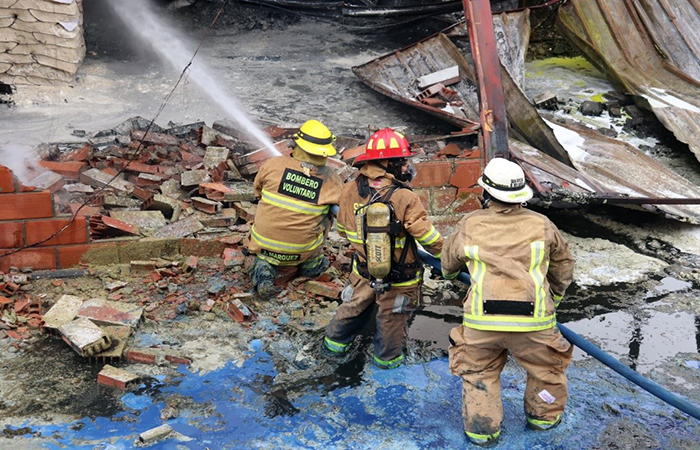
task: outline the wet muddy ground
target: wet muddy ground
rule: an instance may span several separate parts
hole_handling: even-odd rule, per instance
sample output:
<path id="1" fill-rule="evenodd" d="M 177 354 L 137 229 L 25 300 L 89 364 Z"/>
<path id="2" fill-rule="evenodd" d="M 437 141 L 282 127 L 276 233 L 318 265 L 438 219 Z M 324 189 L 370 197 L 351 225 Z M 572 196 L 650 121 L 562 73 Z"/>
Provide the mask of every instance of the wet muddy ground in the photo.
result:
<path id="1" fill-rule="evenodd" d="M 371 324 L 353 354 L 341 361 L 330 361 L 317 351 L 324 324 L 332 315 L 335 303 L 309 306 L 285 298 L 255 305 L 262 320 L 248 329 L 215 312 L 189 311 L 168 322 L 143 321 L 132 341 L 136 346 L 178 349 L 194 360 L 188 370 L 167 365 L 121 364 L 146 380 L 127 395 L 94 383 L 102 364 L 88 364 L 54 336 L 37 335 L 17 348 L 0 339 L 0 417 L 3 425 L 0 448 L 130 448 L 139 433 L 166 422 L 193 440 L 162 444 L 162 448 L 291 448 L 456 448 L 464 445 L 459 414 L 459 381 L 447 373 L 445 354 L 447 331 L 460 322 L 460 301 L 465 290 L 442 281 L 426 279 L 425 306 L 411 322 L 408 365 L 396 372 L 377 372 L 368 361 Z M 575 281 L 559 311 L 559 320 L 636 370 L 699 405 L 700 401 L 700 228 L 631 210 L 598 208 L 566 211 L 543 210 L 564 232 L 577 258 Z M 450 132 L 450 127 L 366 88 L 351 72 L 351 67 L 430 34 L 441 26 L 434 22 L 369 34 L 312 20 L 243 9 L 230 12 L 205 45 L 203 56 L 226 87 L 257 119 L 280 125 L 297 125 L 310 118 L 321 118 L 335 133 L 362 136 L 368 125 L 404 127 L 414 133 Z M 85 4 L 90 54 L 73 87 L 17 91 L 14 108 L 0 105 L 0 144 L 29 145 L 71 139 L 71 131 L 108 129 L 136 114 L 151 118 L 176 79 L 148 52 L 108 26 L 116 21 L 89 15 L 105 2 L 93 1 Z M 564 426 L 545 436 L 525 433 L 521 422 L 522 370 L 510 363 L 504 375 L 505 419 L 503 448 L 683 448 L 700 448 L 699 423 L 641 391 L 577 350 L 570 374 L 570 402 Z M 574 102 L 601 94 L 610 87 L 590 68 L 577 62 L 529 62 L 528 97 L 541 86 L 561 86 L 561 96 Z M 205 121 L 209 124 L 225 117 L 190 83 L 183 84 L 164 111 L 158 123 Z M 101 275 L 111 271 L 133 284 L 139 282 L 118 268 L 96 268 L 96 275 L 66 280 L 59 288 L 46 281 L 32 283 L 33 289 L 55 299 L 64 293 L 105 295 Z M 696 161 L 665 136 L 629 135 L 643 141 L 651 153 L 692 180 L 700 180 Z M 176 12 L 173 23 L 199 37 L 207 20 L 187 10 Z M 316 320 L 301 327 L 293 325 L 294 308 L 308 308 Z M 565 91 L 572 73 L 584 84 Z M 199 279 L 190 289 L 204 291 L 209 279 Z M 217 268 L 222 262 L 215 259 L 204 263 Z"/>

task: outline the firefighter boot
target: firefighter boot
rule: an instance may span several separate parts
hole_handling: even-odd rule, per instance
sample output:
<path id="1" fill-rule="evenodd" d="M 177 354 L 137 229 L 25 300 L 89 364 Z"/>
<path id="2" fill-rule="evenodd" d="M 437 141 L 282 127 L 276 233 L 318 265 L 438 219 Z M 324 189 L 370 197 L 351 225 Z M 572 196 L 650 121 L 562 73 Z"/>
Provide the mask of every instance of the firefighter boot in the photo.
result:
<path id="1" fill-rule="evenodd" d="M 561 414 L 553 421 L 540 420 L 533 417 L 527 415 L 526 420 L 527 418 L 527 425 L 529 429 L 536 431 L 546 431 L 554 428 L 558 426 L 561 422 Z"/>
<path id="2" fill-rule="evenodd" d="M 469 441 L 473 444 L 480 447 L 491 447 L 497 444 L 499 440 L 500 434 L 500 429 L 497 433 L 489 435 L 481 435 L 467 432 L 466 434 Z"/>
<path id="3" fill-rule="evenodd" d="M 267 262 L 257 257 L 252 268 L 251 286 L 257 293 L 260 298 L 267 299 L 272 297 L 277 294 L 277 290 L 274 285 L 276 272 L 274 266 Z"/>
<path id="4" fill-rule="evenodd" d="M 301 264 L 299 266 L 299 270 L 298 274 L 300 277 L 315 278 L 319 276 L 329 267 L 330 263 L 327 257 L 323 253 L 319 253 L 312 256 Z"/>

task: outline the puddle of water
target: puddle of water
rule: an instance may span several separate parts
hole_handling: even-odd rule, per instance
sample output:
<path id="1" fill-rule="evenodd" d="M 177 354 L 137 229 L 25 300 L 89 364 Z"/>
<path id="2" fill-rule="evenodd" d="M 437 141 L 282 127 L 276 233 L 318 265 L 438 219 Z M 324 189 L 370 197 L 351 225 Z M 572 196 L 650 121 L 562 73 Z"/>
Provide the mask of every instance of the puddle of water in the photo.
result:
<path id="1" fill-rule="evenodd" d="M 658 309 L 668 309 L 668 305 L 658 299 L 669 293 L 682 291 L 692 287 L 691 283 L 666 276 L 653 290 L 646 293 L 643 299 L 654 298 L 658 300 L 639 307 L 630 307 L 629 302 L 618 306 L 615 301 L 620 292 L 634 292 L 635 286 L 603 287 L 576 292 L 572 303 L 558 315 L 560 321 L 579 334 L 615 357 L 624 361 L 640 373 L 645 374 L 675 355 L 679 353 L 700 351 L 700 317 L 688 312 L 663 312 Z M 448 333 L 451 328 L 460 324 L 462 317 L 462 306 L 446 305 L 430 305 L 417 313 L 409 327 L 409 339 L 427 342 L 431 348 L 448 349 Z M 581 360 L 589 356 L 577 348 L 574 353 L 574 360 Z"/>

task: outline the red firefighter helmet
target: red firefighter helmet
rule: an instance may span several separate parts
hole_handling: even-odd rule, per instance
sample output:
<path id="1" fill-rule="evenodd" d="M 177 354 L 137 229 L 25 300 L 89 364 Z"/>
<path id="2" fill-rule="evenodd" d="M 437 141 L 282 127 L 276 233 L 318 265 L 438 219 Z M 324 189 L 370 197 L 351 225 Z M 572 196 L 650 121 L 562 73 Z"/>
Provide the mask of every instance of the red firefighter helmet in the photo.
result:
<path id="1" fill-rule="evenodd" d="M 374 133 L 369 139 L 365 147 L 365 153 L 359 156 L 355 159 L 355 163 L 377 160 L 396 158 L 406 158 L 416 155 L 411 151 L 410 146 L 406 138 L 401 134 L 389 128 L 385 128 Z"/>

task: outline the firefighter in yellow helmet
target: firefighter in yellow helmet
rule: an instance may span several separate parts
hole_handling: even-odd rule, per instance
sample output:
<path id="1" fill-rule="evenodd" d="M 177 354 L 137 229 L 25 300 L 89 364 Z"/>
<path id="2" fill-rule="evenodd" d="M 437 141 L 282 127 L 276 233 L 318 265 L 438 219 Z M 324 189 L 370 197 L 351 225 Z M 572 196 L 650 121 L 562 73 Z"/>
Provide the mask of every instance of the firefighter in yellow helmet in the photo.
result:
<path id="1" fill-rule="evenodd" d="M 374 365 L 388 370 L 397 367 L 403 363 L 403 353 L 409 320 L 420 304 L 420 292 L 423 276 L 422 264 L 417 253 L 416 241 L 435 255 L 440 255 L 443 239 L 428 219 L 427 214 L 419 198 L 407 185 L 415 173 L 406 159 L 414 155 L 405 137 L 389 128 L 377 131 L 368 140 L 365 153 L 359 156 L 354 163 L 361 164 L 360 174 L 355 181 L 345 184 L 340 198 L 337 227 L 340 234 L 347 237 L 354 251 L 350 281 L 341 294 L 342 302 L 327 329 L 323 344 L 326 350 L 335 355 L 342 355 L 349 351 L 353 340 L 371 316 L 373 305 L 377 304 L 376 329 L 374 340 Z"/>
<path id="2" fill-rule="evenodd" d="M 255 196 L 260 199 L 255 219 L 245 243 L 249 251 L 257 256 L 252 269 L 251 285 L 260 297 L 267 298 L 275 294 L 274 281 L 277 266 L 299 266 L 298 276 L 317 277 L 328 267 L 329 263 L 322 250 L 332 219 L 329 208 L 338 202 L 343 183 L 333 169 L 326 165 L 327 158 L 337 154 L 332 144 L 336 138 L 323 124 L 315 120 L 310 120 L 304 123 L 294 138 L 295 145 L 291 157 L 283 156 L 274 157 L 265 162 L 255 177 L 254 184 Z"/>
<path id="3" fill-rule="evenodd" d="M 527 372 L 527 383 L 524 398 L 527 425 L 533 430 L 547 430 L 559 425 L 567 400 L 567 383 L 565 371 L 571 360 L 573 347 L 561 334 L 556 325 L 556 309 L 573 278 L 574 260 L 565 241 L 555 225 L 545 216 L 523 208 L 522 204 L 533 196 L 520 165 L 502 158 L 494 158 L 487 165 L 478 183 L 485 190 L 486 208 L 465 215 L 445 242 L 441 259 L 443 276 L 453 280 L 465 267 L 470 272 L 472 282 L 464 302 L 463 324 L 451 330 L 449 356 L 451 373 L 463 379 L 463 422 L 467 437 L 473 443 L 484 446 L 494 444 L 499 437 L 503 415 L 500 374 L 506 362 L 508 351 Z"/>

